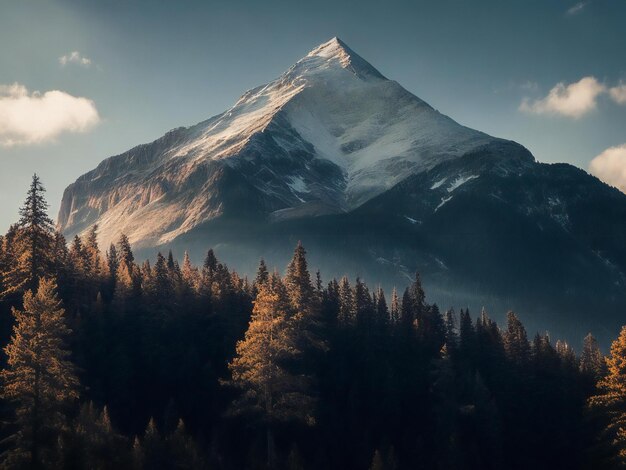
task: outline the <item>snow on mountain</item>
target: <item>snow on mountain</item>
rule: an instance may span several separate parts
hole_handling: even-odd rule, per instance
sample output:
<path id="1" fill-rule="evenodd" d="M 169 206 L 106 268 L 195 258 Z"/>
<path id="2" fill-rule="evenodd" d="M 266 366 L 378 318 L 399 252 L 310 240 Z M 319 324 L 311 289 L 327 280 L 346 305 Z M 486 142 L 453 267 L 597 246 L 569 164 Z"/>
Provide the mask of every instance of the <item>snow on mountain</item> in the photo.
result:
<path id="1" fill-rule="evenodd" d="M 226 112 L 191 127 L 175 129 L 153 143 L 140 146 L 104 161 L 94 170 L 82 176 L 66 190 L 58 218 L 59 226 L 69 235 L 82 232 L 95 222 L 99 224 L 101 241 L 108 244 L 123 232 L 138 246 L 153 246 L 165 243 L 213 218 L 230 214 L 263 214 L 280 219 L 349 211 L 390 188 L 410 175 L 426 170 L 446 160 L 457 158 L 496 139 L 458 124 L 380 73 L 336 37 L 313 50 L 274 81 L 247 92 Z"/>

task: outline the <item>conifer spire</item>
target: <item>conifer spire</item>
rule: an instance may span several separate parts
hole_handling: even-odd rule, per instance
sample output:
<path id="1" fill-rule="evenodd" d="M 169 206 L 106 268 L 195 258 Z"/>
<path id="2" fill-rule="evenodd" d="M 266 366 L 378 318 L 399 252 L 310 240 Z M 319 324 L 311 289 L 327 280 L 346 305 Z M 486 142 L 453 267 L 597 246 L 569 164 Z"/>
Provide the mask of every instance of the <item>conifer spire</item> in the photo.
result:
<path id="1" fill-rule="evenodd" d="M 66 325 L 64 317 L 65 313 L 56 294 L 56 283 L 50 279 L 42 278 L 36 292 L 28 291 L 24 294 L 23 310 L 13 309 L 15 324 L 10 343 L 3 349 L 7 356 L 7 368 L 0 372 L 0 378 L 2 382 L 2 397 L 15 404 L 18 431 L 14 451 L 7 456 L 9 468 L 21 461 L 32 468 L 40 467 L 54 444 L 62 425 L 61 413 L 68 402 L 78 397 L 79 382 L 65 341 L 71 331 Z"/>

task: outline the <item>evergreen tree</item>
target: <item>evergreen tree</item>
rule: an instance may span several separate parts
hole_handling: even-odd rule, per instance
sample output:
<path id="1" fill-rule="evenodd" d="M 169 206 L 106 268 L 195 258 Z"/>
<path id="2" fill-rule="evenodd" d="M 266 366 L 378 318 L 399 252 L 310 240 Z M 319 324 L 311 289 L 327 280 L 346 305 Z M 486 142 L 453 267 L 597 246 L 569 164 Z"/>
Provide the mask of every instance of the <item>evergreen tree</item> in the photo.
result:
<path id="1" fill-rule="evenodd" d="M 610 355 L 606 360 L 608 374 L 597 383 L 598 393 L 589 399 L 589 406 L 594 415 L 599 417 L 603 425 L 600 436 L 605 446 L 610 448 L 610 460 L 613 466 L 621 468 L 626 466 L 626 325 L 616 340 L 611 344 Z"/>
<path id="2" fill-rule="evenodd" d="M 459 333 L 460 337 L 459 341 L 460 345 L 460 356 L 471 363 L 475 360 L 476 344 L 476 333 L 470 315 L 469 309 L 461 309 L 459 316 L 460 317 L 459 324 Z"/>
<path id="3" fill-rule="evenodd" d="M 136 287 L 136 281 L 132 271 L 126 263 L 120 263 L 116 275 L 116 281 L 113 296 L 113 305 L 116 311 L 123 313 L 132 307 L 133 301 L 136 297 L 137 290 Z"/>
<path id="4" fill-rule="evenodd" d="M 108 270 L 111 276 L 114 276 L 117 271 L 119 263 L 119 260 L 115 244 L 111 243 L 110 247 L 106 254 Z"/>
<path id="5" fill-rule="evenodd" d="M 181 282 L 178 297 L 183 307 L 188 311 L 195 311 L 197 289 L 199 288 L 200 276 L 198 269 L 191 262 L 188 252 L 185 252 L 182 267 L 180 271 Z"/>
<path id="6" fill-rule="evenodd" d="M 374 307 L 372 299 L 370 295 L 369 290 L 363 281 L 358 276 L 355 282 L 353 297 L 354 299 L 354 307 L 357 324 L 358 324 L 361 331 L 368 336 L 370 335 L 373 327 L 374 313 Z"/>
<path id="7" fill-rule="evenodd" d="M 238 411 L 253 410 L 260 412 L 266 425 L 268 466 L 273 469 L 274 463 L 273 425 L 277 420 L 301 419 L 309 423 L 313 423 L 311 398 L 307 394 L 307 381 L 305 377 L 291 374 L 285 364 L 297 358 L 300 352 L 297 348 L 297 335 L 294 329 L 292 309 L 285 286 L 278 276 L 274 274 L 267 285 L 260 284 L 249 326 L 244 339 L 237 344 L 236 356 L 229 365 L 232 376 L 232 384 L 245 392 L 235 406 Z"/>
<path id="8" fill-rule="evenodd" d="M 266 283 L 269 279 L 269 272 L 266 264 L 263 258 L 261 258 L 258 267 L 255 279 L 254 284 L 257 289 L 261 285 Z"/>
<path id="9" fill-rule="evenodd" d="M 113 429 L 106 406 L 100 413 L 91 401 L 83 404 L 78 415 L 74 421 L 69 436 L 69 441 L 64 447 L 62 468 L 109 469 L 122 468 L 128 465 L 125 439 Z"/>
<path id="10" fill-rule="evenodd" d="M 338 320 L 341 325 L 349 325 L 355 322 L 356 318 L 356 309 L 353 291 L 347 277 L 343 276 L 339 284 L 339 307 Z"/>
<path id="11" fill-rule="evenodd" d="M 605 360 L 599 348 L 595 338 L 590 332 L 584 339 L 583 344 L 583 348 L 580 360 L 580 368 L 581 372 L 592 380 L 594 384 L 600 380 L 606 373 L 607 368 Z"/>
<path id="12" fill-rule="evenodd" d="M 403 294 L 401 306 L 400 321 L 400 325 L 402 329 L 405 333 L 412 331 L 416 323 L 414 307 L 414 303 L 410 293 L 409 288 L 406 288 Z"/>
<path id="13" fill-rule="evenodd" d="M 173 433 L 167 438 L 169 450 L 171 455 L 171 464 L 172 468 L 193 470 L 205 468 L 203 460 L 197 445 L 193 439 L 188 433 L 182 419 L 179 419 L 176 427 Z"/>
<path id="14" fill-rule="evenodd" d="M 0 378 L 3 382 L 2 397 L 15 403 L 17 432 L 13 437 L 15 444 L 6 461 L 9 466 L 24 464 L 34 468 L 50 465 L 51 450 L 64 423 L 64 406 L 70 401 L 78 397 L 78 382 L 65 341 L 70 332 L 65 323 L 64 311 L 56 294 L 56 283 L 49 279 L 41 278 L 36 294 L 28 290 L 24 296 L 24 311 L 13 309 L 15 324 L 10 342 L 4 349 L 7 356 L 7 368 L 0 373 Z"/>
<path id="15" fill-rule="evenodd" d="M 376 299 L 375 305 L 375 309 L 376 315 L 375 322 L 379 330 L 385 329 L 388 326 L 390 317 L 385 296 L 383 289 L 379 286 L 376 291 L 375 297 Z"/>
<path id="16" fill-rule="evenodd" d="M 400 314 L 401 310 L 400 303 L 396 287 L 394 287 L 392 291 L 392 295 L 390 309 L 390 321 L 392 325 L 397 325 L 400 321 Z"/>
<path id="17" fill-rule="evenodd" d="M 157 428 L 156 424 L 153 418 L 150 418 L 146 428 L 141 442 L 141 446 L 143 455 L 143 468 L 152 470 L 162 468 L 162 463 L 165 459 L 165 451 L 163 443 L 163 439 Z"/>
<path id="18" fill-rule="evenodd" d="M 135 260 L 128 237 L 124 234 L 121 234 L 117 244 L 116 251 L 117 256 L 118 260 L 117 259 L 118 264 L 124 264 L 130 269 L 133 264 Z"/>
<path id="19" fill-rule="evenodd" d="M 453 307 L 446 311 L 445 316 L 444 322 L 445 330 L 445 339 L 448 346 L 448 350 L 454 350 L 458 343 L 457 324 L 456 314 Z"/>
<path id="20" fill-rule="evenodd" d="M 6 295 L 16 292 L 20 293 L 29 290 L 35 290 L 41 277 L 51 274 L 54 264 L 51 257 L 53 253 L 54 239 L 54 224 L 47 214 L 48 204 L 45 199 L 44 194 L 45 190 L 38 176 L 34 174 L 24 205 L 20 208 L 20 217 L 12 244 L 11 253 L 15 256 L 2 275 L 2 285 L 4 290 L 1 294 Z"/>
<path id="21" fill-rule="evenodd" d="M 171 308 L 174 294 L 174 290 L 168 268 L 168 263 L 160 252 L 157 255 L 157 259 L 150 274 L 151 282 L 151 286 L 150 287 L 152 299 L 156 302 L 156 308 L 160 310 Z M 175 267 L 172 259 L 172 269 Z"/>
<path id="22" fill-rule="evenodd" d="M 317 314 L 316 308 L 317 300 L 308 269 L 305 250 L 300 241 L 294 251 L 294 255 L 287 268 L 284 283 L 288 294 L 297 316 L 304 321 Z"/>
<path id="23" fill-rule="evenodd" d="M 422 285 L 420 275 L 416 271 L 415 279 L 412 283 L 406 290 L 403 296 L 402 304 L 401 322 L 406 330 L 413 328 L 414 326 L 418 328 L 422 327 L 424 322 L 424 315 L 426 310 L 425 295 Z"/>
<path id="24" fill-rule="evenodd" d="M 320 296 L 323 290 L 323 283 L 320 270 L 318 269 L 317 268 L 315 275 L 315 287 L 316 293 Z"/>
<path id="25" fill-rule="evenodd" d="M 455 376 L 451 357 L 445 344 L 439 353 L 439 357 L 434 364 L 432 392 L 433 396 L 433 411 L 435 415 L 437 428 L 434 443 L 437 448 L 435 452 L 435 460 L 441 464 L 441 468 L 458 468 L 460 464 L 460 458 L 456 444 L 458 437 L 458 410 L 459 406 L 456 395 Z"/>
<path id="26" fill-rule="evenodd" d="M 523 325 L 514 312 L 508 312 L 507 317 L 507 328 L 504 334 L 504 347 L 508 358 L 514 363 L 520 366 L 526 365 L 530 358 L 530 345 L 528 341 L 526 331 Z"/>
<path id="27" fill-rule="evenodd" d="M 145 454 L 142 445 L 138 436 L 135 436 L 133 443 L 132 451 L 132 455 L 133 469 L 138 470 L 144 470 L 145 466 Z"/>
<path id="28" fill-rule="evenodd" d="M 557 340 L 555 347 L 556 352 L 560 359 L 562 367 L 569 372 L 573 372 L 580 367 L 579 362 L 576 356 L 574 349 L 565 341 Z"/>

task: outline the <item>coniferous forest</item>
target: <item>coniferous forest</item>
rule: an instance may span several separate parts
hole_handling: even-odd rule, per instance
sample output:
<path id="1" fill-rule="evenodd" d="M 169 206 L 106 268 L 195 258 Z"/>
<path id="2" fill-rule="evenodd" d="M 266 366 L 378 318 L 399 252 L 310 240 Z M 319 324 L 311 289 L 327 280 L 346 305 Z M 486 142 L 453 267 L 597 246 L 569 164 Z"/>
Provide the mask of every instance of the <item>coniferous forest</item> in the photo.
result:
<path id="1" fill-rule="evenodd" d="M 35 175 L 17 221 L 0 240 L 0 335 L 3 347 L 0 403 L 2 468 L 121 469 L 447 469 L 620 468 L 626 464 L 626 328 L 621 333 L 605 358 L 591 333 L 585 338 L 581 352 L 544 334 L 530 335 L 514 312 L 508 312 L 506 324 L 497 325 L 488 314 L 428 304 L 418 274 L 405 290 L 387 292 L 360 279 L 328 279 L 308 269 L 305 249 L 299 243 L 285 272 L 272 270 L 261 260 L 254 280 L 241 276 L 218 260 L 210 248 L 201 267 L 167 253 L 147 262 L 136 259 L 124 234 L 114 246 L 98 247 L 96 225 L 84 237 L 65 240 L 48 216 L 44 188 Z"/>

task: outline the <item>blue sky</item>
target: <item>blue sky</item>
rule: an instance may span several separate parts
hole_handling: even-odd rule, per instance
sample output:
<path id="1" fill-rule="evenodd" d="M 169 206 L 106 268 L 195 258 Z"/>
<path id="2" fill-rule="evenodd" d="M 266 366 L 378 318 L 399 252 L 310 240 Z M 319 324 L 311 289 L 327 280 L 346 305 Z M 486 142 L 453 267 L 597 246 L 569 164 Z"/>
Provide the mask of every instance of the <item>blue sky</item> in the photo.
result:
<path id="1" fill-rule="evenodd" d="M 540 162 L 566 161 L 587 170 L 592 159 L 601 154 L 594 171 L 619 187 L 626 179 L 626 133 L 626 0 L 612 0 L 580 2 L 563 0 L 457 1 L 282 1 L 189 1 L 167 2 L 120 0 L 0 0 L 0 143 L 0 231 L 4 231 L 14 220 L 33 172 L 39 173 L 47 187 L 52 216 L 56 215 L 64 188 L 103 159 L 159 137 L 169 129 L 198 122 L 229 108 L 244 91 L 274 78 L 316 46 L 336 35 L 383 73 L 458 122 L 500 137 L 516 140 L 529 148 Z"/>

